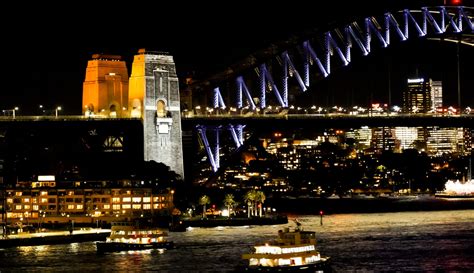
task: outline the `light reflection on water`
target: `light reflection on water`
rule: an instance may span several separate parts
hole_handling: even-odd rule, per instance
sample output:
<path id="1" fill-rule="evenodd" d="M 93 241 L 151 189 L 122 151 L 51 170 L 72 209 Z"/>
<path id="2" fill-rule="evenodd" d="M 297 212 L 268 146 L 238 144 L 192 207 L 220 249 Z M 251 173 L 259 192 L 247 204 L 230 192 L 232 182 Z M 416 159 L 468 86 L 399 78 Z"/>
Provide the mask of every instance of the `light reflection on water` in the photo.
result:
<path id="1" fill-rule="evenodd" d="M 297 216 L 305 229 L 317 231 L 318 237 L 318 248 L 323 255 L 331 256 L 333 260 L 333 268 L 337 271 L 362 271 L 366 270 L 379 271 L 455 271 L 472 270 L 474 266 L 474 210 L 458 211 L 410 212 L 366 214 L 344 214 L 324 216 L 322 227 L 319 216 Z M 252 250 L 252 245 L 274 239 L 279 229 L 290 225 L 204 228 L 194 228 L 182 233 L 170 233 L 169 239 L 175 242 L 176 249 L 164 251 L 152 250 L 97 254 L 94 242 L 46 246 L 24 247 L 0 250 L 0 271 L 79 271 L 90 271 L 100 269 L 107 272 L 121 270 L 184 272 L 188 271 L 215 272 L 232 271 L 236 266 L 245 264 L 240 255 Z M 296 216 L 288 216 L 292 219 Z"/>

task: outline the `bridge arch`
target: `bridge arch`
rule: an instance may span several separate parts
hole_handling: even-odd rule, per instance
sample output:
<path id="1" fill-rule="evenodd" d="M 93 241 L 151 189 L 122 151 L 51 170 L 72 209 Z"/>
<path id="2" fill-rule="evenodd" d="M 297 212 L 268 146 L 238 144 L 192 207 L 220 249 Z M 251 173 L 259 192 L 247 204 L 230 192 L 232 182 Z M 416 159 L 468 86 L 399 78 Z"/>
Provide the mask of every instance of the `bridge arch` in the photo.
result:
<path id="1" fill-rule="evenodd" d="M 311 87 L 311 76 L 329 77 L 335 65 L 346 66 L 350 64 L 353 56 L 352 48 L 356 47 L 364 57 L 372 52 L 373 43 L 377 42 L 382 48 L 386 48 L 393 43 L 393 36 L 402 42 L 411 38 L 426 37 L 432 35 L 436 38 L 450 33 L 456 35 L 470 33 L 474 34 L 474 7 L 453 7 L 441 6 L 431 8 L 426 7 L 416 10 L 405 9 L 395 13 L 384 13 L 381 20 L 375 17 L 364 18 L 361 22 L 355 21 L 344 26 L 322 33 L 320 37 L 303 41 L 294 48 L 286 50 L 281 50 L 271 57 L 271 61 L 279 65 L 271 65 L 269 61 L 258 63 L 256 59 L 252 60 L 253 64 L 253 70 L 257 76 L 250 86 L 242 71 L 227 73 L 224 77 L 233 79 L 235 84 L 230 84 L 225 80 L 216 80 L 216 82 L 225 82 L 234 91 L 231 95 L 236 97 L 234 104 L 225 101 L 229 96 L 222 95 L 223 85 L 213 85 L 211 105 L 216 109 L 232 106 L 240 110 L 264 110 L 267 106 L 266 102 L 269 96 L 278 103 L 279 108 L 289 108 L 288 99 L 290 89 L 298 89 L 304 93 Z M 197 128 L 200 136 L 203 140 L 213 171 L 217 172 L 219 168 L 219 138 L 217 129 L 200 125 Z M 206 128 L 217 132 L 215 138 L 215 144 L 211 144 L 205 132 Z M 243 141 L 235 143 L 237 148 L 242 145 Z M 471 43 L 474 47 L 474 37 Z M 258 90 L 252 93 L 252 88 Z M 301 58 L 297 59 L 298 54 Z"/>
<path id="2" fill-rule="evenodd" d="M 353 47 L 357 48 L 365 57 L 371 53 L 374 43 L 378 43 L 383 49 L 392 44 L 394 40 L 405 41 L 412 38 L 433 36 L 437 38 L 450 33 L 456 35 L 474 33 L 474 8 L 461 6 L 439 6 L 437 7 L 425 7 L 415 10 L 405 9 L 395 13 L 386 12 L 381 18 L 372 16 L 323 33 L 316 38 L 305 40 L 294 48 L 286 50 L 278 50 L 277 54 L 271 56 L 271 60 L 261 63 L 253 60 L 255 75 L 252 82 L 241 73 L 232 72 L 230 77 L 235 82 L 227 85 L 230 90 L 230 96 L 223 96 L 219 91 L 226 89 L 218 85 L 213 90 L 211 102 L 213 108 L 222 108 L 226 106 L 232 106 L 238 109 L 248 108 L 264 110 L 267 106 L 267 100 L 272 99 L 282 108 L 289 108 L 288 96 L 291 89 L 298 89 L 304 93 L 311 87 L 311 78 L 315 76 L 324 78 L 329 76 L 333 70 L 334 66 L 347 66 L 352 62 Z M 474 45 L 474 38 L 469 38 L 469 41 L 465 43 Z M 228 98 L 236 103 L 225 102 L 223 98 Z M 270 62 L 278 64 L 271 66 Z M 229 79 L 229 73 L 225 76 Z M 255 98 L 259 100 L 255 104 Z"/>

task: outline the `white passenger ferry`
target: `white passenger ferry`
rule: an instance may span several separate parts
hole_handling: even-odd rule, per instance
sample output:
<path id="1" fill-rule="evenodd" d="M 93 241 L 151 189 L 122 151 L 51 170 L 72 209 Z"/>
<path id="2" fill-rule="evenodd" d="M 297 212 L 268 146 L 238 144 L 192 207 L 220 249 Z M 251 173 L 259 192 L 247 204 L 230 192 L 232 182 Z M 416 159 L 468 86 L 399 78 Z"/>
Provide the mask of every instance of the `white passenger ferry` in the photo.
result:
<path id="1" fill-rule="evenodd" d="M 330 257 L 322 256 L 316 249 L 316 239 L 315 232 L 311 231 L 303 231 L 298 222 L 298 226 L 293 230 L 287 228 L 278 231 L 278 238 L 276 242 L 254 246 L 255 250 L 253 253 L 243 254 L 242 259 L 249 259 L 249 264 L 244 270 L 248 272 L 309 272 L 322 271 L 326 272 L 330 271 L 329 261 Z"/>
<path id="2" fill-rule="evenodd" d="M 97 242 L 96 244 L 98 252 L 110 252 L 134 250 L 155 249 L 169 249 L 174 247 L 173 241 L 168 241 L 164 238 L 169 234 L 163 230 L 156 228 L 144 227 L 134 223 L 128 222 L 116 222 L 112 224 L 110 237 L 107 237 L 106 242 Z"/>

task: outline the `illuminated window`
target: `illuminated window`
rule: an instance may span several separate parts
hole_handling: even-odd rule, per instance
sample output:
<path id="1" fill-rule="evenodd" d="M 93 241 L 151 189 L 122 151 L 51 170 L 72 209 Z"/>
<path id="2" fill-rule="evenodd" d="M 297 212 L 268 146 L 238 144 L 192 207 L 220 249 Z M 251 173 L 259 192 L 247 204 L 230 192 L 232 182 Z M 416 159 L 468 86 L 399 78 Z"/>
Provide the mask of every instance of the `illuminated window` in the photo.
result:
<path id="1" fill-rule="evenodd" d="M 15 208 L 17 210 L 21 210 L 22 208 L 22 206 L 20 205 L 16 205 Z"/>
<path id="2" fill-rule="evenodd" d="M 14 213 L 8 212 L 7 214 L 7 218 L 21 218 L 23 216 L 22 213 Z"/>
<path id="3" fill-rule="evenodd" d="M 148 210 L 152 209 L 151 208 L 151 205 L 149 204 L 143 204 L 143 209 Z"/>
<path id="4" fill-rule="evenodd" d="M 30 201 L 30 199 L 28 198 L 24 198 L 23 202 L 25 203 L 29 203 Z"/>
<path id="5" fill-rule="evenodd" d="M 30 208 L 30 205 L 24 205 L 24 209 L 27 210 L 31 209 Z"/>
<path id="6" fill-rule="evenodd" d="M 141 197 L 133 197 L 132 199 L 133 203 L 140 203 L 141 201 Z"/>
<path id="7" fill-rule="evenodd" d="M 77 206 L 76 204 L 76 209 L 81 210 L 83 209 L 83 205 L 82 204 L 78 204 Z"/>
<path id="8" fill-rule="evenodd" d="M 32 198 L 32 203 L 36 204 L 38 201 L 38 199 L 36 198 Z"/>
<path id="9" fill-rule="evenodd" d="M 73 210 L 75 206 L 73 205 L 68 205 L 67 207 L 69 210 Z"/>
<path id="10" fill-rule="evenodd" d="M 74 191 L 69 191 L 68 194 L 70 196 L 74 195 Z"/>
<path id="11" fill-rule="evenodd" d="M 153 207 L 155 209 L 159 209 L 159 204 L 154 204 Z"/>
<path id="12" fill-rule="evenodd" d="M 38 211 L 39 210 L 38 205 L 33 205 L 33 209 L 34 211 Z"/>
<path id="13" fill-rule="evenodd" d="M 22 196 L 22 192 L 15 192 L 15 196 Z"/>
<path id="14" fill-rule="evenodd" d="M 166 115 L 166 105 L 164 101 L 162 100 L 158 100 L 157 103 L 157 116 L 160 117 L 165 117 Z"/>
<path id="15" fill-rule="evenodd" d="M 103 207 L 105 209 L 110 209 L 110 205 L 108 204 L 104 204 Z"/>
<path id="16" fill-rule="evenodd" d="M 122 209 L 130 209 L 131 207 L 131 205 L 129 204 L 123 204 L 122 207 Z"/>
<path id="17" fill-rule="evenodd" d="M 12 198 L 8 198 L 7 201 L 7 203 L 13 203 L 13 199 Z"/>
<path id="18" fill-rule="evenodd" d="M 48 201 L 48 199 L 46 198 L 41 198 L 41 203 L 47 203 Z"/>
<path id="19" fill-rule="evenodd" d="M 136 209 L 141 209 L 141 204 L 133 204 L 133 209 L 138 210 Z"/>
<path id="20" fill-rule="evenodd" d="M 150 197 L 143 197 L 143 203 L 150 203 L 151 199 Z"/>
<path id="21" fill-rule="evenodd" d="M 131 198 L 129 197 L 126 197 L 122 198 L 123 203 L 124 202 L 129 202 L 127 203 L 131 202 Z"/>
<path id="22" fill-rule="evenodd" d="M 113 203 L 120 203 L 120 197 L 114 197 L 112 200 Z"/>
<path id="23" fill-rule="evenodd" d="M 113 210 L 120 210 L 121 209 L 121 205 L 117 204 L 114 204 L 113 206 Z"/>
<path id="24" fill-rule="evenodd" d="M 154 197 L 153 200 L 153 202 L 156 202 L 154 203 L 159 202 L 159 197 Z"/>
<path id="25" fill-rule="evenodd" d="M 41 191 L 40 194 L 41 196 L 45 196 L 49 193 L 46 191 Z"/>

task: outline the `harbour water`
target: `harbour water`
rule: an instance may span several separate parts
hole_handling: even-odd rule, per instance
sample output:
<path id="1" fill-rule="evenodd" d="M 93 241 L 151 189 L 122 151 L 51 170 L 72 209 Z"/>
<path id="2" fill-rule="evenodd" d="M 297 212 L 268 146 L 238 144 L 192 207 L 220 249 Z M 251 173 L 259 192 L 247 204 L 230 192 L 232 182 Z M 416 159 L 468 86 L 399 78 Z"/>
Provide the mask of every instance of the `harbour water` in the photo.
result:
<path id="1" fill-rule="evenodd" d="M 454 210 L 447 211 L 339 214 L 324 216 L 322 226 L 318 215 L 289 215 L 289 219 L 298 218 L 304 229 L 317 231 L 318 239 L 317 247 L 321 253 L 332 257 L 332 268 L 337 272 L 394 271 L 441 271 L 474 272 L 474 210 Z M 174 241 L 177 248 L 165 251 L 158 250 L 100 254 L 96 253 L 95 243 L 91 242 L 62 245 L 23 247 L 0 249 L 0 272 L 35 272 L 54 271 L 58 272 L 81 271 L 94 271 L 98 270 L 107 272 L 124 271 L 193 272 L 229 272 L 244 264 L 241 255 L 252 250 L 252 245 L 275 238 L 278 230 L 294 224 L 290 223 L 285 225 L 264 226 L 194 228 L 185 232 L 170 233 L 169 239 Z"/>

